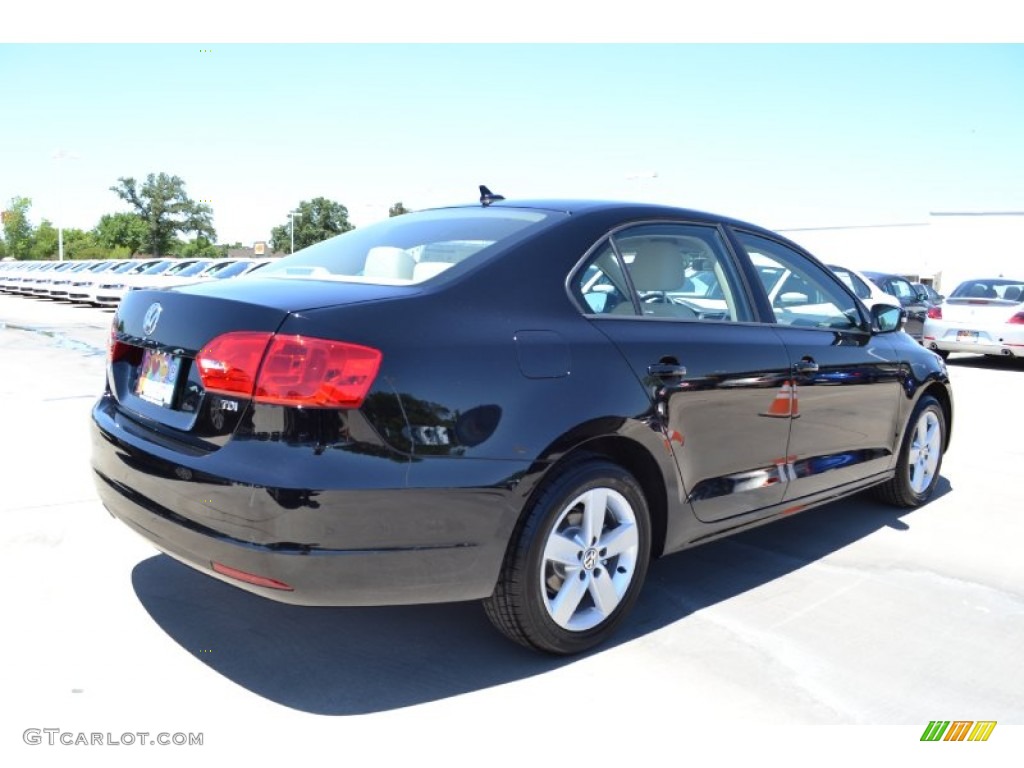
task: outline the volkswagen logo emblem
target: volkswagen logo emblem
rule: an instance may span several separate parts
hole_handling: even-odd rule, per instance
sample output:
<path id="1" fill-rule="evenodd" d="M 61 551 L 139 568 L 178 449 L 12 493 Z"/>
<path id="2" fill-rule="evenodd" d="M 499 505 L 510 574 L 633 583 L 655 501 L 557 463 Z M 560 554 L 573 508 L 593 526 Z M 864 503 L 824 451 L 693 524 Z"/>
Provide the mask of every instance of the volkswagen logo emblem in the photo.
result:
<path id="1" fill-rule="evenodd" d="M 598 552 L 595 548 L 588 548 L 584 553 L 582 560 L 582 563 L 585 570 L 589 571 L 594 569 L 598 562 L 599 557 Z"/>
<path id="2" fill-rule="evenodd" d="M 148 309 L 144 317 L 143 324 L 143 332 L 145 336 L 150 336 L 156 329 L 162 310 L 162 306 L 158 303 L 153 303 Z"/>

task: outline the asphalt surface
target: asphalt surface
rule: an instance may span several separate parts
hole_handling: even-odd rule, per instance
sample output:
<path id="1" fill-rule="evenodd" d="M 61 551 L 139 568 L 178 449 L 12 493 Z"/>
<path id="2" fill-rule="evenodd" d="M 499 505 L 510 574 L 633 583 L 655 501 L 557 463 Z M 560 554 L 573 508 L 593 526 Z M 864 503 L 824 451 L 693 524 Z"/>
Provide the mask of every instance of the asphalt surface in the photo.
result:
<path id="1" fill-rule="evenodd" d="M 464 766 L 541 764 L 763 760 L 767 751 L 783 750 L 788 763 L 858 764 L 876 757 L 977 765 L 1018 764 L 1024 747 L 1024 438 L 1021 428 L 1024 364 L 956 355 L 949 360 L 957 406 L 952 444 L 936 499 L 918 511 L 893 510 L 863 495 L 658 561 L 626 629 L 611 645 L 578 659 L 552 659 L 520 649 L 492 630 L 478 604 L 379 608 L 302 608 L 275 604 L 195 573 L 161 554 L 105 512 L 94 491 L 89 468 L 88 411 L 103 387 L 105 345 L 113 312 L 0 295 L 0 402 L 4 403 L 0 452 L 0 581 L 7 590 L 2 625 L 2 721 L 0 763 L 16 767 L 101 759 L 109 765 L 209 765 L 323 755 L 342 765 L 391 765 L 416 761 Z M 922 744 L 921 733 L 932 720 L 997 721 L 988 743 Z M 148 746 L 160 734 L 202 734 L 202 746 Z M 84 746 L 93 733 L 105 743 Z"/>

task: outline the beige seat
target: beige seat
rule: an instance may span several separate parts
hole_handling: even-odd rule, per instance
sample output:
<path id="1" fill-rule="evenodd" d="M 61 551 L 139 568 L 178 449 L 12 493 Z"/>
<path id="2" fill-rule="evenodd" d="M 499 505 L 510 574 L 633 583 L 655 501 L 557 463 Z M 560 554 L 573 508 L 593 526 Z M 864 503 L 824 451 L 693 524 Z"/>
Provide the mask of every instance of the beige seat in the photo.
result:
<path id="1" fill-rule="evenodd" d="M 685 282 L 685 268 L 682 255 L 678 247 L 672 243 L 664 241 L 644 241 L 636 244 L 635 258 L 628 268 L 630 277 L 637 292 L 641 295 L 642 308 L 644 316 L 655 316 L 694 319 L 697 313 L 687 307 L 672 302 L 667 296 L 659 295 L 667 291 L 676 291 L 681 289 Z M 635 314 L 631 304 L 625 302 L 615 307 L 612 314 Z M 644 293 L 656 292 L 651 301 L 643 301 Z"/>
<path id="2" fill-rule="evenodd" d="M 437 275 L 454 265 L 448 262 L 430 261 L 416 263 L 413 270 L 413 280 L 416 282 L 421 282 Z"/>
<path id="3" fill-rule="evenodd" d="M 412 280 L 416 263 L 412 255 L 403 249 L 390 246 L 380 246 L 372 248 L 368 251 L 363 271 L 363 276 L 373 278 L 381 278 L 391 280 Z"/>

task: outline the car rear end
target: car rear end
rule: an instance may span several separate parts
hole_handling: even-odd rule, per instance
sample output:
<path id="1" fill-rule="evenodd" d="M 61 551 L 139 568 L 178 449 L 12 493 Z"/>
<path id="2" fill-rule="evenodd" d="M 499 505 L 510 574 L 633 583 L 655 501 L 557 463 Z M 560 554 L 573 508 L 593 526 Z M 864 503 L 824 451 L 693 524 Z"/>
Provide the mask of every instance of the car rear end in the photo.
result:
<path id="1" fill-rule="evenodd" d="M 1024 281 L 1018 282 L 1002 279 L 996 281 L 970 281 L 959 287 L 941 304 L 930 308 L 924 325 L 923 342 L 928 348 L 943 354 L 957 352 L 1009 357 L 1024 357 Z"/>
<path id="2" fill-rule="evenodd" d="M 376 245 L 370 226 L 341 237 L 362 244 L 358 253 L 335 258 L 330 245 L 312 246 L 308 265 L 297 253 L 271 276 L 207 282 L 163 290 L 127 291 L 112 324 L 106 390 L 92 411 L 92 463 L 97 490 L 107 509 L 166 553 L 203 572 L 272 599 L 299 604 L 344 605 L 419 603 L 482 598 L 491 593 L 517 513 L 508 479 L 527 471 L 529 459 L 436 459 L 437 473 L 410 488 L 410 476 L 424 477 L 423 459 L 398 446 L 382 413 L 411 434 L 406 407 L 427 408 L 396 389 L 413 385 L 421 363 L 405 363 L 409 331 L 422 316 L 440 318 L 438 290 L 425 291 L 420 283 L 458 264 L 423 260 L 440 252 L 436 244 L 411 252 L 392 244 Z M 451 370 L 443 355 L 472 356 L 451 341 L 426 356 L 436 372 Z M 384 235 L 417 230 L 413 214 L 392 219 Z M 445 255 L 481 250 L 487 241 L 446 243 Z M 450 222 L 427 218 L 422 229 L 441 238 Z M 513 231 L 521 223 L 479 213 Z M 415 264 L 429 264 L 422 280 L 414 276 Z M 352 267 L 340 275 L 330 272 L 341 262 Z M 523 227 L 535 220 L 521 215 Z"/>
<path id="3" fill-rule="evenodd" d="M 476 544 L 493 534 L 493 523 L 423 493 L 413 501 L 405 488 L 409 459 L 382 440 L 360 407 L 376 381 L 383 352 L 364 344 L 315 336 L 302 316 L 305 304 L 286 304 L 298 284 L 277 280 L 271 288 L 256 292 L 266 303 L 181 291 L 129 291 L 119 307 L 112 330 L 107 390 L 93 411 L 93 465 L 98 491 L 107 509 L 167 553 L 204 572 L 276 600 L 304 604 L 369 604 L 467 599 L 488 589 L 475 578 Z M 356 286 L 345 297 L 354 303 L 386 299 L 379 286 Z"/>

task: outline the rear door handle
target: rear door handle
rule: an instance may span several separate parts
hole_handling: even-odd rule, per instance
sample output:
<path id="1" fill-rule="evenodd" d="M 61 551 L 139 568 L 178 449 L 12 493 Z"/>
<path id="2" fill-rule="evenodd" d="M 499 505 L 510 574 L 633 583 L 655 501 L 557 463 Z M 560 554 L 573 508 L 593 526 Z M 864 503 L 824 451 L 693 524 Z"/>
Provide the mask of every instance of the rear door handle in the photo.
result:
<path id="1" fill-rule="evenodd" d="M 819 371 L 819 366 L 813 358 L 805 357 L 794 365 L 795 372 L 800 373 L 815 373 Z"/>
<path id="2" fill-rule="evenodd" d="M 681 378 L 685 376 L 687 372 L 686 367 L 678 364 L 662 363 L 648 365 L 648 371 L 649 375 L 659 378 L 665 379 L 674 378 Z"/>

